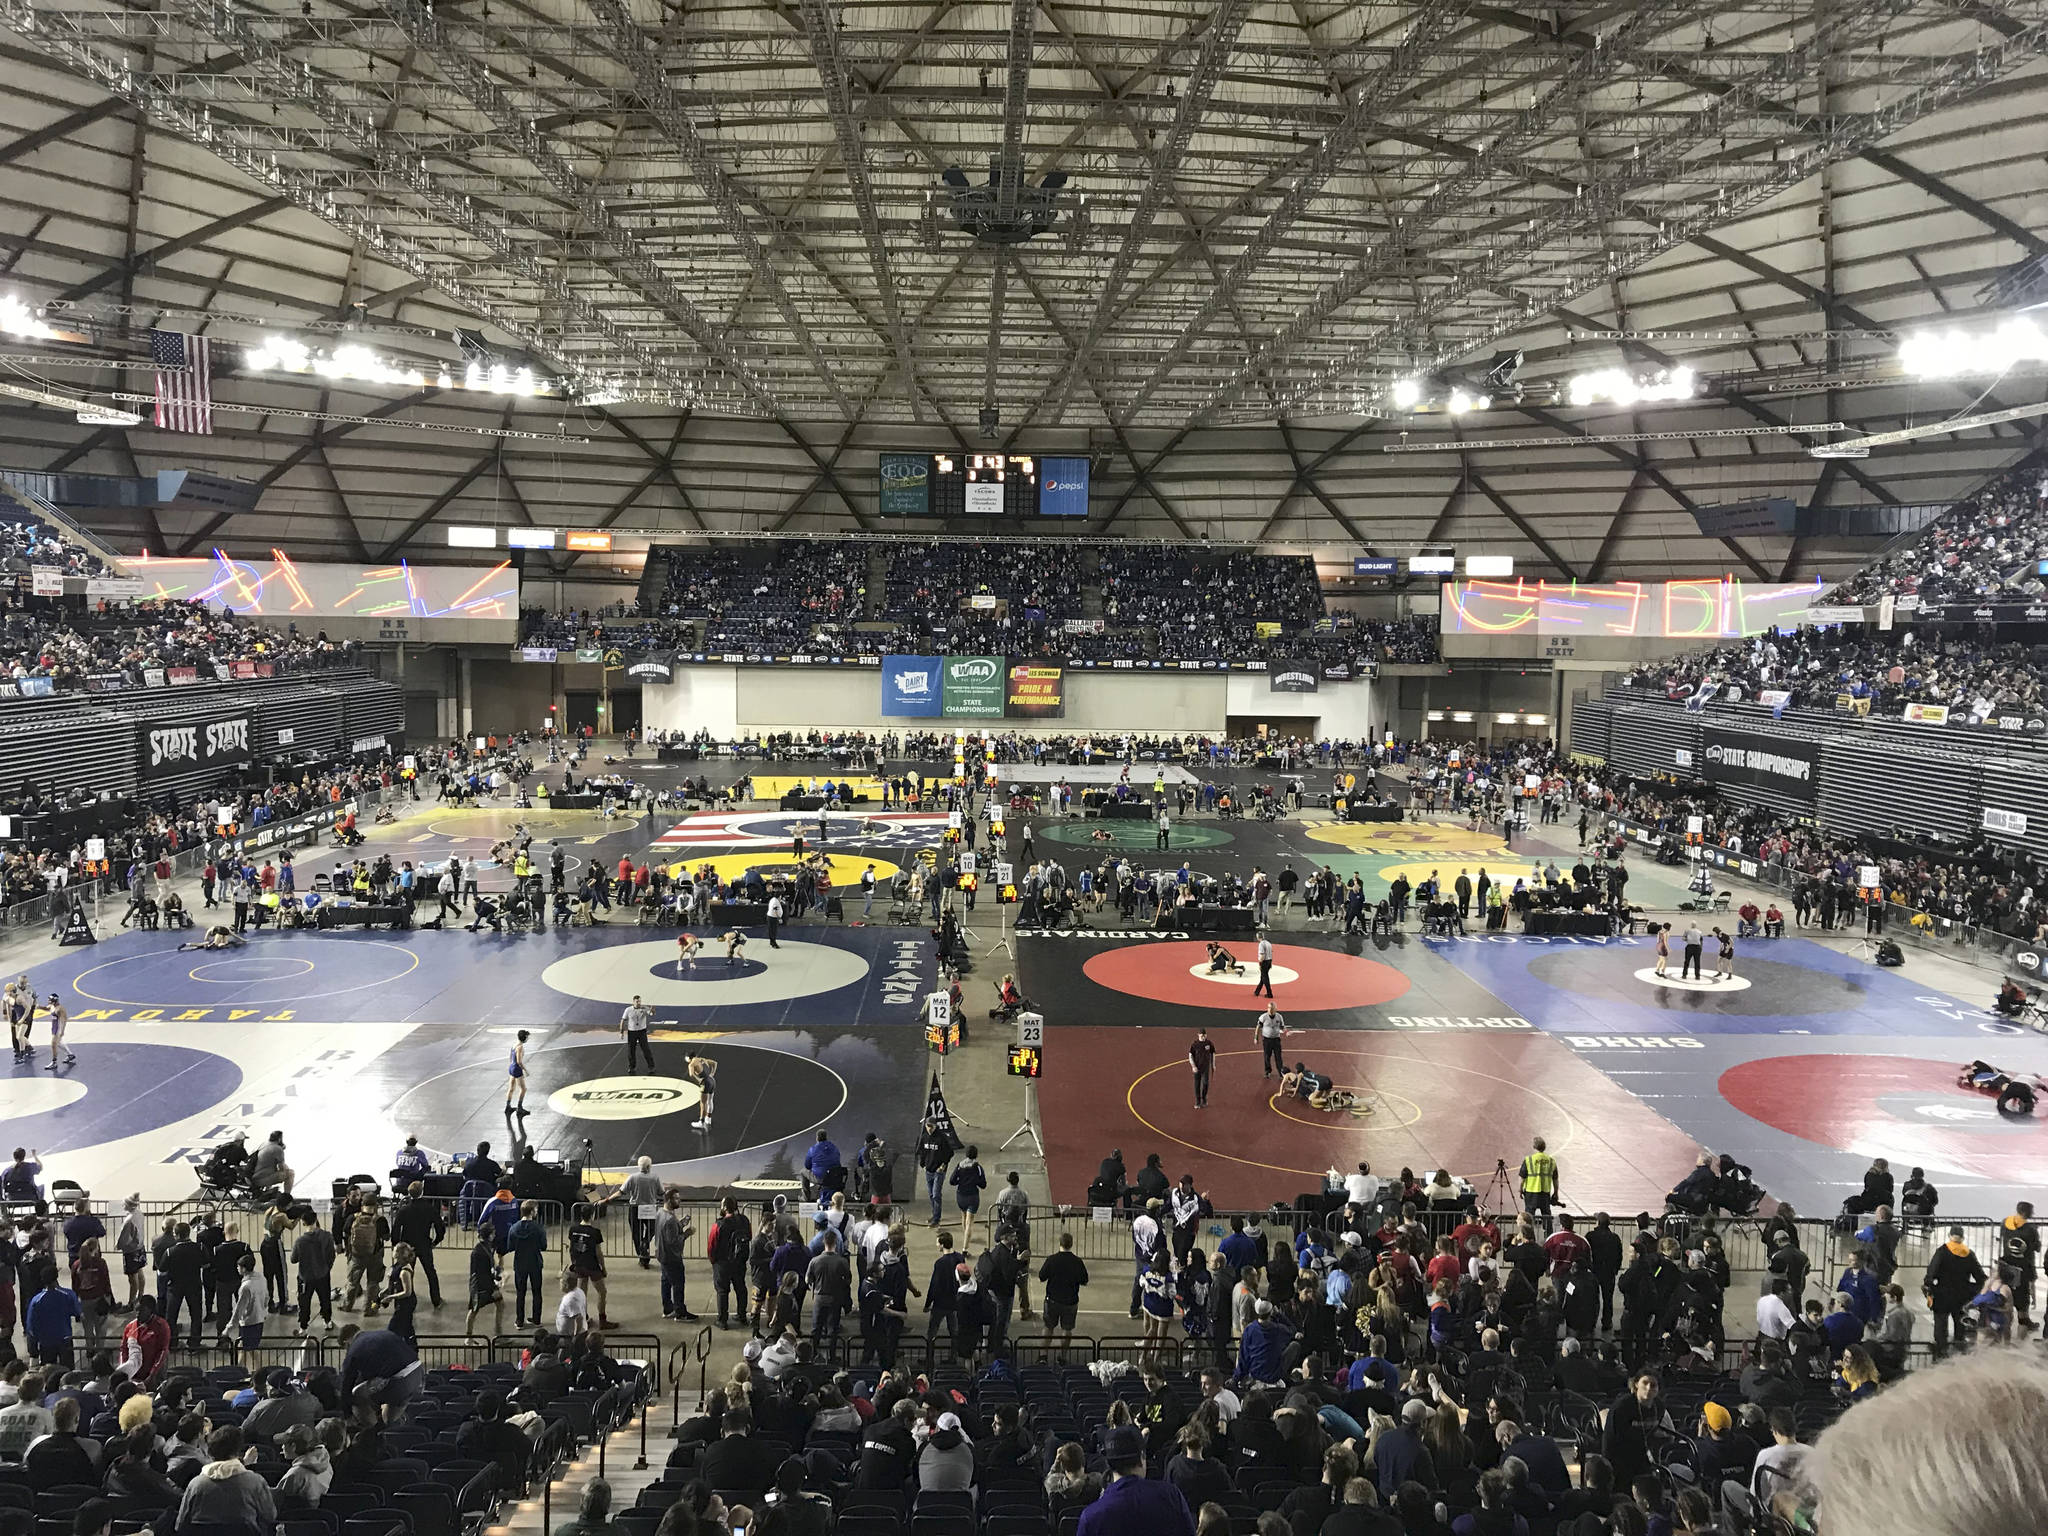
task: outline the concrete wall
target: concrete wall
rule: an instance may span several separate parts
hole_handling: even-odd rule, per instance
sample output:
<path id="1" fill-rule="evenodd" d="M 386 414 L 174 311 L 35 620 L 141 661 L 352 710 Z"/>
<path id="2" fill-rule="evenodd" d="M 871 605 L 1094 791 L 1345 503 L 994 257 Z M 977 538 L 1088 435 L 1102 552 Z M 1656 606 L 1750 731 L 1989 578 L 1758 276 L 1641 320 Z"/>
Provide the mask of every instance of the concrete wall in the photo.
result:
<path id="1" fill-rule="evenodd" d="M 728 740 L 738 735 L 738 667 L 680 667 L 672 684 L 642 684 L 642 720 L 646 729 L 693 733 L 700 729 L 709 730 L 715 739 Z"/>
<path id="2" fill-rule="evenodd" d="M 1260 674 L 1208 674 L 1069 672 L 1066 678 L 1065 718 L 1039 723 L 1000 720 L 926 721 L 881 716 L 879 674 L 870 670 L 698 666 L 681 668 L 676 683 L 642 689 L 643 717 L 647 727 L 693 731 L 702 726 L 721 738 L 740 733 L 823 730 L 913 730 L 922 726 L 1015 729 L 1051 734 L 1144 732 L 1218 734 L 1230 718 L 1321 716 L 1320 733 L 1359 737 L 1380 720 L 1373 684 L 1328 685 L 1313 695 L 1273 694 Z"/>

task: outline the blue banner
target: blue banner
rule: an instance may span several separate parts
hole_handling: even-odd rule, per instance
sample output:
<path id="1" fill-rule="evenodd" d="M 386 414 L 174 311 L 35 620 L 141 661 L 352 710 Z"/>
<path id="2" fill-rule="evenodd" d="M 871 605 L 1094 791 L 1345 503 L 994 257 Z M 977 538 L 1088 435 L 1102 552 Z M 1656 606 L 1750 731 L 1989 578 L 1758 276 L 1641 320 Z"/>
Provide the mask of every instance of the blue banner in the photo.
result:
<path id="1" fill-rule="evenodd" d="M 1353 572 L 1354 576 L 1391 578 L 1397 573 L 1398 561 L 1392 558 L 1372 557 L 1354 557 Z"/>
<path id="2" fill-rule="evenodd" d="M 942 659 L 934 655 L 885 655 L 882 659 L 882 715 L 897 717 L 937 717 L 941 715 L 943 702 Z"/>
<path id="3" fill-rule="evenodd" d="M 1038 509 L 1041 515 L 1086 517 L 1089 509 L 1090 461 L 1082 457 L 1041 458 Z"/>

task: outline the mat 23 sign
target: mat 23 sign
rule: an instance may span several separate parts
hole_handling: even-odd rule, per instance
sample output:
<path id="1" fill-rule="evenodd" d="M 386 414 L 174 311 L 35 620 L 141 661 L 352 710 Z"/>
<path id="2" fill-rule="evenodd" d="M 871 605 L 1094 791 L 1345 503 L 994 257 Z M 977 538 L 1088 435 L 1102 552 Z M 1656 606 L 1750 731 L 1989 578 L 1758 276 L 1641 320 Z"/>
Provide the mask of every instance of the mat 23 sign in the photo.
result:
<path id="1" fill-rule="evenodd" d="M 197 770 L 240 766 L 253 761 L 252 716 L 247 710 L 207 720 L 180 724 L 145 724 L 138 726 L 139 777 L 146 784 Z"/>

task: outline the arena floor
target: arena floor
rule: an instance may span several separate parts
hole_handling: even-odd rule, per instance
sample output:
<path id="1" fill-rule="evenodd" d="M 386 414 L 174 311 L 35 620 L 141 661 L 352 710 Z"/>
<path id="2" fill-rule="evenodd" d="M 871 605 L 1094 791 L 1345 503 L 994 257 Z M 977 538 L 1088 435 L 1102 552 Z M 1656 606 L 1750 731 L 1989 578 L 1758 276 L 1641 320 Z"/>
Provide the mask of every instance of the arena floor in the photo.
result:
<path id="1" fill-rule="evenodd" d="M 1359 1092 L 1368 1112 L 1327 1115 L 1280 1099 L 1258 1070 L 1252 977 L 1210 977 L 1199 937 L 1104 926 L 1019 934 L 985 888 L 972 925 L 978 990 L 1011 968 L 1048 1021 L 1040 1104 L 1049 1194 L 1073 1204 L 1112 1145 L 1135 1167 L 1154 1149 L 1228 1209 L 1290 1198 L 1330 1167 L 1447 1167 L 1481 1185 L 1543 1134 L 1561 1162 L 1566 1205 L 1580 1210 L 1653 1208 L 1704 1146 L 1735 1152 L 1773 1193 L 1809 1210 L 1832 1209 L 1873 1155 L 1927 1168 L 1956 1214 L 1994 1214 L 2048 1178 L 2048 1121 L 2001 1121 L 1988 1101 L 1955 1089 L 1957 1065 L 1983 1054 L 2009 1069 L 2048 1070 L 2048 1043 L 1989 1015 L 1987 974 L 1913 955 L 1905 972 L 1881 971 L 1842 940 L 1803 936 L 1741 945 L 1738 985 L 1691 991 L 1655 983 L 1649 940 L 1347 938 L 1293 910 L 1276 927 L 1275 1001 L 1293 1028 L 1286 1050 Z M 643 1153 L 687 1188 L 784 1186 L 818 1127 L 847 1147 L 872 1129 L 908 1152 L 932 1064 L 917 1023 L 938 971 L 926 928 L 863 922 L 856 898 L 841 921 L 794 924 L 772 951 L 758 929 L 736 967 L 718 952 L 677 976 L 672 932 L 629 923 L 520 936 L 448 932 L 262 934 L 226 955 L 176 951 L 178 935 L 125 933 L 103 920 L 99 945 L 63 950 L 16 941 L 10 967 L 67 1001 L 76 1062 L 51 1073 L 45 1053 L 0 1075 L 0 1124 L 98 1194 L 183 1197 L 195 1186 L 191 1165 L 227 1135 L 286 1127 L 291 1160 L 306 1186 L 381 1168 L 407 1133 L 441 1152 L 510 1141 L 502 1107 L 512 1033 L 532 1030 L 531 1142 L 615 1171 Z M 1396 873 L 1512 877 L 1567 851 L 1571 828 L 1547 828 L 1513 846 L 1449 823 L 1181 822 L 1162 856 L 1149 822 L 1031 821 L 1034 850 L 1076 869 L 1115 851 L 1156 867 L 1239 873 L 1323 864 L 1362 875 L 1375 898 Z M 595 814 L 422 807 L 370 843 L 425 868 L 482 857 L 485 889 L 508 880 L 487 855 L 520 820 L 566 859 L 715 860 L 726 875 L 785 860 L 794 829 L 815 841 L 815 818 L 759 808 L 606 823 Z M 870 861 L 883 881 L 935 841 L 942 818 L 895 813 L 834 819 L 825 846 L 849 889 Z M 618 1014 L 635 991 L 657 1009 L 657 1076 L 674 1094 L 596 1111 L 590 1088 L 624 1072 Z M 985 1076 L 984 1140 L 1019 1119 L 985 1027 L 950 1072 Z M 718 1057 L 722 1088 L 711 1134 L 689 1129 L 699 1112 L 681 1061 L 695 1051 Z M 1184 1052 L 1197 1024 L 1210 1028 L 1220 1053 L 1209 1107 L 1194 1108 Z M 1668 909 L 1683 895 L 1668 871 L 1638 867 L 1630 895 Z M 323 849 L 300 856 L 301 887 L 336 857 Z"/>

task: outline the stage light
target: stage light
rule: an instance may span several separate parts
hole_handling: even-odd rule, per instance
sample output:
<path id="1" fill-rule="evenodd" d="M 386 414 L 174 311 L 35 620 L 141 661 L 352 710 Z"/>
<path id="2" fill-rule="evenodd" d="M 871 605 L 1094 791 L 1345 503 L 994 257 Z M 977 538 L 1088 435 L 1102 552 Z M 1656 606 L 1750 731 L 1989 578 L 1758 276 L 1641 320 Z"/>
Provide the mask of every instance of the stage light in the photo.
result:
<path id="1" fill-rule="evenodd" d="M 384 358 L 363 344 L 351 342 L 323 352 L 291 336 L 271 335 L 259 345 L 243 350 L 244 372 L 310 374 L 331 381 L 349 381 L 417 388 L 427 387 L 430 378 L 423 369 Z M 535 395 L 551 389 L 549 382 L 536 379 L 529 367 L 514 371 L 501 362 L 488 370 L 473 360 L 463 374 L 463 388 L 502 394 Z M 432 379 L 435 387 L 449 390 L 455 385 L 445 365 L 438 365 Z"/>
<path id="2" fill-rule="evenodd" d="M 2025 316 L 2008 319 L 1991 332 L 1972 334 L 1959 329 L 1919 332 L 1902 340 L 1898 354 L 1902 369 L 1913 378 L 1928 380 L 1967 374 L 1996 375 L 2018 364 L 2048 362 L 2048 336 L 2034 320 Z"/>
<path id="3" fill-rule="evenodd" d="M 1461 388 L 1454 388 L 1446 405 L 1448 413 L 1454 415 L 1462 415 L 1489 409 L 1491 404 L 1490 396 L 1482 395 L 1474 397 Z"/>
<path id="4" fill-rule="evenodd" d="M 0 330 L 19 339 L 51 339 L 58 333 L 43 321 L 15 294 L 0 296 Z"/>
<path id="5" fill-rule="evenodd" d="M 1625 370 L 1617 368 L 1604 369 L 1574 376 L 1567 384 L 1567 398 L 1574 406 L 1585 406 L 1605 401 L 1624 406 L 1647 402 L 1681 401 L 1695 398 L 1697 379 L 1692 369 L 1679 367 L 1641 381 Z"/>
<path id="6" fill-rule="evenodd" d="M 1397 409 L 1412 410 L 1420 403 L 1422 392 L 1420 382 L 1413 378 L 1403 378 L 1395 382 L 1391 391 L 1391 401 Z"/>

